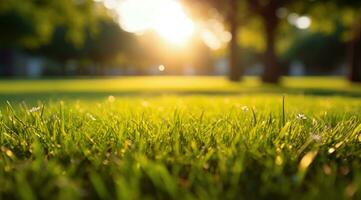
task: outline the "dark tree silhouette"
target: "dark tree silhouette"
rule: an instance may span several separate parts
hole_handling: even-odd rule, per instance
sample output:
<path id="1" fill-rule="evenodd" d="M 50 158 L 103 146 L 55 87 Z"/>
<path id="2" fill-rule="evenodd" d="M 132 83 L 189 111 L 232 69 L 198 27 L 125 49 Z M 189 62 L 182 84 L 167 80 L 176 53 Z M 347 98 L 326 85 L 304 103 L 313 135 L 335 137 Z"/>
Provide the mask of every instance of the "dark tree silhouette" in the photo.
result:
<path id="1" fill-rule="evenodd" d="M 357 20 L 353 26 L 352 34 L 352 38 L 349 45 L 349 80 L 352 82 L 361 82 L 361 22 L 361 18 Z"/>
<path id="2" fill-rule="evenodd" d="M 251 14 L 258 15 L 261 19 L 264 26 L 265 36 L 266 48 L 263 59 L 264 67 L 264 71 L 262 77 L 263 82 L 270 83 L 277 83 L 281 75 L 280 65 L 279 64 L 278 59 L 275 52 L 275 40 L 277 28 L 280 21 L 276 14 L 276 13 L 279 8 L 287 6 L 286 4 L 293 2 L 290 0 L 289 1 L 283 0 L 247 0 L 249 7 L 251 10 Z"/>
<path id="3" fill-rule="evenodd" d="M 1 0 L 0 7 L 0 25 L 1 29 L 0 34 L 0 56 L 4 62 L 3 62 L 1 73 L 8 76 L 13 75 L 14 49 L 34 49 L 38 48 L 42 45 L 49 43 L 52 37 L 53 33 L 57 26 L 62 26 L 66 27 L 68 31 L 66 34 L 67 39 L 79 45 L 82 43 L 85 37 L 84 31 L 86 27 L 92 27 L 98 19 L 94 11 L 94 7 L 96 3 L 92 0 L 75 1 L 75 0 L 50 1 L 38 0 Z"/>
<path id="4" fill-rule="evenodd" d="M 241 53 L 237 40 L 237 36 L 239 32 L 240 24 L 240 19 L 241 9 L 240 0 L 221 0 L 223 1 L 215 0 L 201 0 L 197 1 L 187 0 L 182 0 L 193 7 L 198 13 L 201 7 L 211 8 L 216 9 L 219 13 L 223 15 L 232 37 L 228 47 L 229 55 L 229 80 L 237 82 L 240 81 L 243 75 L 244 68 L 241 65 L 241 61 L 240 57 Z M 208 10 L 206 8 L 205 14 Z"/>

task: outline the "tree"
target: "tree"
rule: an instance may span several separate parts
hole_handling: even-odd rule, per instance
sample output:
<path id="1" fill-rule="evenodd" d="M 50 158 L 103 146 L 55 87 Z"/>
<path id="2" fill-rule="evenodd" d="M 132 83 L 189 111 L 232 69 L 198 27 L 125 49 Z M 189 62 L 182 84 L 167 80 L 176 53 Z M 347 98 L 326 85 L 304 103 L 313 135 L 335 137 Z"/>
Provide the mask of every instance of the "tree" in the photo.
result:
<path id="1" fill-rule="evenodd" d="M 81 1 L 73 0 L 51 1 L 43 0 L 29 0 L 25 1 L 21 0 L 2 0 L 0 6 L 0 25 L 1 29 L 0 36 L 0 56 L 5 60 L 3 72 L 4 75 L 13 75 L 13 55 L 14 49 L 35 49 L 48 43 L 51 39 L 56 26 L 63 26 L 67 28 L 66 39 L 80 46 L 84 39 L 84 31 L 85 27 L 92 27 L 96 20 L 96 14 L 94 11 L 95 2 L 92 0 L 85 0 Z"/>
<path id="2" fill-rule="evenodd" d="M 348 64 L 349 68 L 349 77 L 348 77 L 351 82 L 361 82 L 361 2 L 357 0 L 336 0 L 336 3 L 346 8 L 354 10 L 354 15 L 353 20 L 350 24 L 350 33 L 349 48 L 348 56 L 349 62 Z"/>
<path id="3" fill-rule="evenodd" d="M 229 57 L 229 79 L 236 82 L 241 80 L 241 78 L 243 75 L 244 68 L 241 65 L 240 54 L 240 50 L 237 39 L 238 33 L 239 33 L 241 14 L 244 13 L 242 9 L 245 6 L 242 6 L 242 1 L 236 0 L 226 0 L 222 1 L 216 0 L 198 0 L 200 1 L 183 0 L 197 11 L 202 10 L 204 15 L 211 9 L 215 9 L 219 13 L 223 15 L 229 28 L 230 34 L 231 32 L 232 37 L 229 43 L 228 49 Z"/>
<path id="4" fill-rule="evenodd" d="M 228 0 L 230 1 L 230 5 L 228 17 L 227 21 L 229 22 L 230 32 L 232 36 L 229 46 L 229 57 L 230 75 L 229 77 L 231 81 L 239 81 L 241 77 L 243 74 L 242 68 L 240 67 L 239 52 L 239 47 L 237 43 L 237 38 L 239 26 L 239 20 L 238 13 L 239 9 L 238 0 Z"/>
<path id="5" fill-rule="evenodd" d="M 103 72 L 105 66 L 102 64 L 112 61 L 115 57 L 121 53 L 129 55 L 131 49 L 133 45 L 136 45 L 135 38 L 133 34 L 123 31 L 118 24 L 111 19 L 105 20 L 105 19 L 100 21 L 99 25 L 99 30 L 96 34 L 92 35 L 90 31 L 88 33 L 86 38 L 84 47 L 86 55 L 86 57 L 93 61 L 95 63 L 99 64 Z"/>
<path id="6" fill-rule="evenodd" d="M 348 43 L 347 59 L 349 69 L 348 78 L 351 82 L 361 82 L 361 31 L 361 1 L 357 0 L 334 0 L 330 1 L 326 0 L 320 0 L 312 3 L 309 7 L 310 12 L 311 16 L 316 15 L 321 15 L 322 19 L 327 20 L 331 20 L 334 27 L 341 23 L 345 30 L 346 30 L 343 34 L 343 40 Z M 321 13 L 317 8 L 324 7 L 325 4 L 332 8 L 328 10 L 324 8 Z"/>
<path id="7" fill-rule="evenodd" d="M 353 27 L 352 34 L 352 38 L 350 42 L 349 63 L 349 80 L 352 82 L 361 82 L 361 52 L 361 25 L 360 20 L 361 22 L 361 18 L 359 15 L 359 18 L 355 23 Z"/>
<path id="8" fill-rule="evenodd" d="M 264 82 L 277 83 L 281 74 L 275 51 L 275 39 L 277 27 L 279 23 L 279 19 L 276 14 L 278 9 L 294 1 L 278 0 L 230 0 L 224 1 L 208 0 L 204 0 L 204 2 L 216 9 L 224 16 L 226 20 L 232 35 L 232 39 L 229 45 L 230 67 L 230 79 L 234 81 L 238 81 L 243 73 L 243 68 L 239 68 L 240 59 L 239 48 L 237 43 L 239 30 L 241 26 L 247 23 L 246 18 L 253 17 L 259 17 L 264 25 L 264 32 L 266 45 L 266 49 L 264 53 L 263 60 L 265 68 L 262 78 Z"/>
<path id="9" fill-rule="evenodd" d="M 37 54 L 40 54 L 57 61 L 57 62 L 62 63 L 62 75 L 66 75 L 65 62 L 71 60 L 87 60 L 98 65 L 103 69 L 106 63 L 111 62 L 121 53 L 129 53 L 130 46 L 135 44 L 133 35 L 122 30 L 118 24 L 112 18 L 103 18 L 98 21 L 97 26 L 98 31 L 94 33 L 88 28 L 84 31 L 85 37 L 83 45 L 79 46 L 68 40 L 66 38 L 67 29 L 63 26 L 57 27 L 51 40 L 48 44 L 42 46 L 38 49 L 30 52 Z"/>
<path id="10" fill-rule="evenodd" d="M 302 31 L 294 34 L 294 37 L 291 43 L 291 45 L 282 55 L 280 59 L 282 62 L 289 63 L 296 60 L 302 62 L 307 72 L 315 75 L 337 70 L 341 64 L 342 65 L 345 60 L 346 52 L 346 44 L 340 40 L 342 32 L 343 27 L 339 25 L 336 31 L 331 34 L 323 34 L 325 33 L 306 31 L 307 32 Z"/>
<path id="11" fill-rule="evenodd" d="M 269 83 L 277 83 L 281 74 L 279 65 L 277 57 L 275 51 L 275 39 L 277 27 L 279 23 L 279 19 L 276 14 L 277 10 L 282 7 L 285 6 L 286 2 L 290 2 L 291 1 L 277 0 L 247 0 L 248 5 L 252 12 L 252 14 L 258 15 L 261 19 L 264 25 L 264 29 L 266 48 L 264 55 L 264 70 L 262 78 L 263 81 Z"/>

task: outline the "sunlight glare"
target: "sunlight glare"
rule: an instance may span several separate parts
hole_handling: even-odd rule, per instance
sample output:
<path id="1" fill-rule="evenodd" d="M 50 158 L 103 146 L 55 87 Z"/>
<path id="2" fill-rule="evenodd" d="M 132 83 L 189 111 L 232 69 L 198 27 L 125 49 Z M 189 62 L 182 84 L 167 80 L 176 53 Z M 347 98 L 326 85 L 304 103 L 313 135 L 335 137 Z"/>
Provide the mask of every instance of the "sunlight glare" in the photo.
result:
<path id="1" fill-rule="evenodd" d="M 97 2 L 103 3 L 106 8 L 115 12 L 120 26 L 125 31 L 140 35 L 147 31 L 153 31 L 159 35 L 164 40 L 171 44 L 178 46 L 185 46 L 193 36 L 199 35 L 206 46 L 213 50 L 216 50 L 224 47 L 230 41 L 232 37 L 224 25 L 222 17 L 217 13 L 213 13 L 209 19 L 204 21 L 195 21 L 188 16 L 179 0 L 93 0 Z"/>
<path id="2" fill-rule="evenodd" d="M 311 24 L 311 20 L 310 17 L 306 16 L 302 16 L 300 17 L 296 20 L 296 24 L 297 28 L 301 29 L 305 29 L 309 28 Z"/>
<path id="3" fill-rule="evenodd" d="M 194 29 L 194 24 L 192 20 L 188 17 L 182 6 L 178 1 L 174 0 L 125 0 L 120 3 L 117 9 L 120 16 L 120 24 L 124 30 L 130 32 L 140 34 L 147 30 L 152 30 L 156 32 L 164 39 L 173 44 L 180 45 L 184 43 L 192 36 Z"/>
<path id="4" fill-rule="evenodd" d="M 232 36 L 231 35 L 228 31 L 226 31 L 224 26 L 220 21 L 215 19 L 212 19 L 205 22 L 201 31 L 201 36 L 204 43 L 213 50 L 216 50 L 221 48 L 227 43 L 231 40 Z"/>
<path id="5" fill-rule="evenodd" d="M 308 29 L 311 25 L 312 21 L 310 17 L 308 16 L 300 16 L 296 13 L 292 13 L 290 14 L 289 14 L 287 19 L 289 23 L 295 26 L 299 29 Z"/>
<path id="6" fill-rule="evenodd" d="M 104 6 L 109 9 L 111 9 L 117 6 L 118 2 L 115 0 L 104 0 Z"/>

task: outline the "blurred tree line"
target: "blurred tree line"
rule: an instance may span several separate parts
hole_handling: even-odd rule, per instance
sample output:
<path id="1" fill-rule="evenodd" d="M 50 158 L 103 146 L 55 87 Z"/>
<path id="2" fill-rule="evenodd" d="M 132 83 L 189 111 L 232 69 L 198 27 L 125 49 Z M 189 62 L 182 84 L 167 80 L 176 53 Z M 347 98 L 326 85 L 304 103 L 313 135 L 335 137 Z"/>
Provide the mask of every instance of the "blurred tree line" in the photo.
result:
<path id="1" fill-rule="evenodd" d="M 361 51 L 360 46 L 361 24 L 361 1 L 357 0 L 311 0 L 307 1 L 301 0 L 226 0 L 222 1 L 214 0 L 200 0 L 196 1 L 188 0 L 183 0 L 188 4 L 193 6 L 197 11 L 205 7 L 211 8 L 216 10 L 223 15 L 233 37 L 229 44 L 230 80 L 239 81 L 244 73 L 249 53 L 245 52 L 245 46 L 257 49 L 261 52 L 264 68 L 262 80 L 269 83 L 278 83 L 280 76 L 285 72 L 281 67 L 293 59 L 298 59 L 304 61 L 306 67 L 318 65 L 325 67 L 331 68 L 338 64 L 343 57 L 347 57 L 348 61 L 349 81 L 361 82 Z M 302 34 L 297 34 L 293 27 L 287 22 L 288 18 L 285 12 L 308 16 L 312 18 L 312 24 L 310 31 L 306 31 Z M 242 37 L 248 34 L 249 37 Z M 252 38 L 258 38 L 253 41 Z M 250 41 L 254 43 L 249 45 Z"/>
<path id="2" fill-rule="evenodd" d="M 57 1 L 41 0 L 2 0 L 0 3 L 0 54 L 1 74 L 7 76 L 14 75 L 14 51 L 21 51 L 31 55 L 40 55 L 53 60 L 60 64 L 58 68 L 53 72 L 48 72 L 51 74 L 66 75 L 65 62 L 72 59 L 86 62 L 90 62 L 98 64 L 107 62 L 115 58 L 120 52 L 126 52 L 133 42 L 134 36 L 121 30 L 118 24 L 113 20 L 104 7 L 91 0 L 61 0 Z M 80 65 L 78 74 L 82 74 L 82 68 Z"/>
<path id="3" fill-rule="evenodd" d="M 307 68 L 325 68 L 330 69 L 335 68 L 347 58 L 347 64 L 349 68 L 349 80 L 354 81 L 361 81 L 361 51 L 360 44 L 361 0 L 315 0 L 311 1 L 297 0 L 207 0 L 182 0 L 190 9 L 193 14 L 207 19 L 209 9 L 213 9 L 223 16 L 229 30 L 232 35 L 228 50 L 230 68 L 229 73 L 230 80 L 236 81 L 240 80 L 246 70 L 245 66 L 250 65 L 261 58 L 264 66 L 262 78 L 263 82 L 277 83 L 281 75 L 286 73 L 288 64 L 295 60 L 301 60 Z M 176 64 L 188 59 L 203 66 L 211 65 L 209 58 L 211 54 L 204 44 L 198 43 L 192 44 L 197 53 L 191 56 L 176 52 L 170 55 L 166 48 L 159 48 L 163 44 L 155 45 L 151 32 L 149 41 L 141 45 L 134 35 L 123 31 L 104 6 L 92 0 L 60 0 L 56 1 L 42 0 L 0 0 L 0 74 L 7 76 L 14 75 L 14 51 L 22 51 L 32 55 L 40 55 L 53 60 L 60 64 L 53 73 L 49 70 L 48 74 L 66 74 L 65 62 L 69 60 L 79 60 L 76 74 L 86 74 L 88 63 L 96 64 L 98 70 L 97 74 L 102 74 L 105 66 L 114 60 L 119 60 L 130 65 L 142 65 L 147 60 L 159 60 L 165 63 Z M 300 31 L 290 24 L 287 16 L 291 13 L 310 16 L 313 22 L 309 29 Z M 204 67 L 204 71 L 210 70 Z"/>

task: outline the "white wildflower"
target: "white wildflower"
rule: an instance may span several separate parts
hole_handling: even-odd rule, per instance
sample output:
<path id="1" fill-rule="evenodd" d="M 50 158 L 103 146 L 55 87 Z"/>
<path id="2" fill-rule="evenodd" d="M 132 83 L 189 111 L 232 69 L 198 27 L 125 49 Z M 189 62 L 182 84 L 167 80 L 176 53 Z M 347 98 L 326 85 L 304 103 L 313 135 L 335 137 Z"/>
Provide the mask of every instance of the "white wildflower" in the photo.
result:
<path id="1" fill-rule="evenodd" d="M 314 141 L 319 142 L 320 142 L 322 138 L 321 137 L 319 134 L 312 134 L 311 137 Z"/>
<path id="2" fill-rule="evenodd" d="M 87 114 L 87 115 L 91 120 L 96 121 L 96 119 L 92 114 L 88 113 Z"/>
<path id="3" fill-rule="evenodd" d="M 33 107 L 28 111 L 31 113 L 39 111 L 41 108 L 39 107 Z"/>
<path id="4" fill-rule="evenodd" d="M 302 113 L 300 113 L 296 115 L 296 118 L 301 120 L 305 120 L 308 118 Z"/>
<path id="5" fill-rule="evenodd" d="M 108 101 L 112 103 L 113 102 L 115 101 L 115 97 L 111 95 L 109 96 L 108 97 Z"/>
<path id="6" fill-rule="evenodd" d="M 242 105 L 241 110 L 245 112 L 249 111 L 249 108 L 247 106 L 243 106 Z"/>

